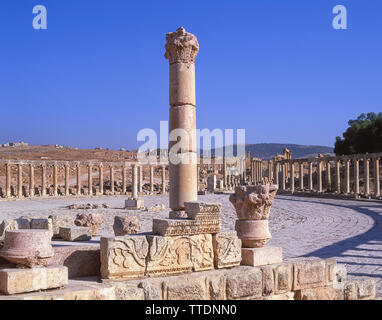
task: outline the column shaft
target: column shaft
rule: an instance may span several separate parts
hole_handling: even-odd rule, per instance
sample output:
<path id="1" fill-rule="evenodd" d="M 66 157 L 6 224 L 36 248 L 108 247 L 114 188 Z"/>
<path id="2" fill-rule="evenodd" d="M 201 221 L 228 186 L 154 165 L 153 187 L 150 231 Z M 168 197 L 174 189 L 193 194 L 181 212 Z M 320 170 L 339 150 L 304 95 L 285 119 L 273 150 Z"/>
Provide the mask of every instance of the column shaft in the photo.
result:
<path id="1" fill-rule="evenodd" d="M 23 196 L 22 193 L 23 182 L 22 177 L 22 164 L 19 164 L 17 165 L 18 169 L 18 191 L 17 195 L 20 199 Z"/>
<path id="2" fill-rule="evenodd" d="M 93 195 L 93 174 L 92 176 L 93 170 L 93 166 L 92 164 L 88 164 L 88 195 L 91 196 Z"/>
<path id="3" fill-rule="evenodd" d="M 70 195 L 69 188 L 70 190 L 70 167 L 69 163 L 66 163 L 65 166 L 65 195 L 68 196 Z"/>
<path id="4" fill-rule="evenodd" d="M 376 197 L 379 197 L 381 193 L 380 190 L 380 173 L 379 159 L 380 158 L 376 157 L 374 159 L 374 192 Z"/>
<path id="5" fill-rule="evenodd" d="M 34 165 L 31 163 L 29 166 L 29 196 L 32 197 L 34 196 L 34 189 L 35 185 L 34 180 Z"/>
<path id="6" fill-rule="evenodd" d="M 6 163 L 5 168 L 6 166 L 6 193 L 5 195 L 7 198 L 11 197 L 11 165 L 10 163 Z"/>

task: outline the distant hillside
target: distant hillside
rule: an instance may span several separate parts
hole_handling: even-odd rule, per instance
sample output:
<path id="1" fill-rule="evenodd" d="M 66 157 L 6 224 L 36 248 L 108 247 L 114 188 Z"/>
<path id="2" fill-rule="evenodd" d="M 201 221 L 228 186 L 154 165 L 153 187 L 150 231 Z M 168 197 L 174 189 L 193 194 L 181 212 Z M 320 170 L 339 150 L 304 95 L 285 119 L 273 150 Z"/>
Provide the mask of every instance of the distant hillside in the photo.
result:
<path id="1" fill-rule="evenodd" d="M 292 153 L 292 158 L 304 158 L 313 156 L 317 156 L 319 154 L 329 154 L 334 155 L 333 148 L 325 146 L 312 146 L 291 144 L 271 143 L 260 143 L 256 144 L 247 144 L 245 147 L 246 153 L 250 152 L 250 156 L 260 158 L 266 160 L 272 158 L 278 154 L 282 154 L 284 148 L 288 148 Z M 236 155 L 236 144 L 234 147 L 234 155 Z M 212 150 L 213 155 L 215 150 Z"/>

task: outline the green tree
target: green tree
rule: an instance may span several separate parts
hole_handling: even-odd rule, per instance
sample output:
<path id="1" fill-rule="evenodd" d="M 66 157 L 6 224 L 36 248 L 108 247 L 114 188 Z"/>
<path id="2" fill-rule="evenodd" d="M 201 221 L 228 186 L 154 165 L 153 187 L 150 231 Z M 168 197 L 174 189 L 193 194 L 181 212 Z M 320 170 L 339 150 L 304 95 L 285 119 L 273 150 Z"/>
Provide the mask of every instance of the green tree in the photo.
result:
<path id="1" fill-rule="evenodd" d="M 334 151 L 336 155 L 343 155 L 382 152 L 382 112 L 378 113 L 369 113 L 366 115 L 362 113 L 356 120 L 350 120 L 348 123 L 349 126 L 343 134 L 343 140 L 339 135 L 336 139 Z"/>

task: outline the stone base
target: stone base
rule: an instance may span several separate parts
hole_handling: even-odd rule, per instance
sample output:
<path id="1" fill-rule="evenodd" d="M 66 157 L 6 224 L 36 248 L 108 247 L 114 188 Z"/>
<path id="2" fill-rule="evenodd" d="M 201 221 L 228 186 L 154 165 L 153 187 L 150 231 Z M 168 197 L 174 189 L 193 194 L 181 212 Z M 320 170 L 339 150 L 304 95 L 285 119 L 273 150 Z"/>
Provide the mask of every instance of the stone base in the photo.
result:
<path id="1" fill-rule="evenodd" d="M 283 259 L 282 258 L 282 248 L 280 247 L 267 246 L 260 248 L 242 248 L 242 260 L 241 265 L 254 266 L 260 266 L 272 264 L 281 263 Z"/>
<path id="2" fill-rule="evenodd" d="M 125 201 L 125 209 L 128 210 L 142 210 L 145 208 L 144 205 L 144 199 L 142 198 L 132 199 L 134 198 L 130 198 L 126 200 Z"/>
<path id="3" fill-rule="evenodd" d="M 7 295 L 14 294 L 24 293 L 42 290 L 58 288 L 65 286 L 68 282 L 68 269 L 63 266 L 49 266 L 47 267 L 40 267 L 25 269 L 20 269 L 16 268 L 12 269 L 0 269 L 0 292 Z"/>
<path id="4" fill-rule="evenodd" d="M 0 295 L 0 300 L 196 300 L 298 300 L 323 299 L 333 300 L 337 299 L 344 300 L 374 300 L 376 291 L 376 279 L 365 279 L 354 282 L 346 282 L 345 289 L 337 289 L 336 274 L 333 270 L 333 259 L 330 260 L 320 260 L 327 272 L 325 278 L 320 275 L 322 270 L 316 268 L 318 261 L 308 261 L 298 266 L 299 260 L 261 267 L 238 266 L 231 269 L 213 270 L 190 273 L 173 276 L 168 276 L 136 280 L 112 281 L 108 280 L 107 283 L 99 283 L 99 277 L 71 280 L 65 288 L 46 291 L 13 295 Z M 296 281 L 293 270 L 297 266 L 300 274 L 306 276 L 312 275 L 316 278 L 314 286 L 304 289 L 294 289 L 293 285 Z M 333 282 L 327 281 L 333 277 Z"/>
<path id="5" fill-rule="evenodd" d="M 74 226 L 72 227 L 60 227 L 59 232 L 61 238 L 66 241 L 72 241 L 70 242 L 77 241 L 87 241 L 91 239 L 92 235 L 89 227 L 82 227 Z"/>

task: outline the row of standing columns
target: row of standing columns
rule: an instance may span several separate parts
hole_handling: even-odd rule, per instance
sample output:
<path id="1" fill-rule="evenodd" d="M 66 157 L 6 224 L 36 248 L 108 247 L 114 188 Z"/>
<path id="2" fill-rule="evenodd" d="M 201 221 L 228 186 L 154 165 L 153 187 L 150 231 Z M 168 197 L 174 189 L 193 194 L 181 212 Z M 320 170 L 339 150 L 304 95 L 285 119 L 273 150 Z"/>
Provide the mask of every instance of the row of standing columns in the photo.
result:
<path id="1" fill-rule="evenodd" d="M 64 191 L 63 195 L 70 196 L 70 169 L 75 167 L 76 172 L 75 191 L 75 195 L 82 195 L 81 188 L 83 187 L 82 170 L 83 164 L 75 162 L 73 163 L 68 162 L 63 164 L 57 163 L 21 163 L 5 162 L 5 186 L 3 190 L 3 198 L 12 198 L 12 167 L 17 167 L 17 175 L 14 195 L 19 198 L 23 197 L 23 192 L 24 182 L 23 184 L 24 167 L 28 166 L 29 169 L 27 173 L 29 177 L 27 185 L 29 196 L 32 197 L 36 195 L 35 172 L 36 167 L 41 167 L 41 196 L 46 196 L 48 184 L 47 181 L 47 168 L 52 166 L 52 185 L 53 187 L 52 196 L 59 196 L 59 176 L 58 178 L 59 167 L 64 166 Z M 87 163 L 87 180 L 88 196 L 94 195 L 93 180 L 93 171 L 94 167 L 98 167 L 99 187 L 98 191 L 100 195 L 104 194 L 104 169 L 105 165 L 109 167 L 110 189 L 111 194 L 115 193 L 115 165 L 111 164 L 97 163 L 98 164 Z M 132 164 L 132 193 L 139 193 L 143 191 L 143 165 Z M 127 172 L 128 164 L 121 165 L 122 179 L 122 192 L 124 195 L 127 191 Z M 163 195 L 166 191 L 166 165 L 161 166 L 161 192 Z M 149 165 L 150 172 L 149 176 L 150 182 L 150 192 L 154 192 L 154 166 Z"/>
<path id="2" fill-rule="evenodd" d="M 279 186 L 281 190 L 288 190 L 295 193 L 296 189 L 303 191 L 327 192 L 359 195 L 381 197 L 380 180 L 380 160 L 381 154 L 368 154 L 366 155 L 359 155 L 352 157 L 349 156 L 293 160 L 276 162 L 274 166 L 274 182 Z M 360 167 L 360 163 L 362 163 L 363 177 L 361 176 Z M 299 185 L 295 186 L 295 181 L 298 176 L 299 181 Z M 373 175 L 370 174 L 371 168 L 370 162 L 372 166 Z M 363 188 L 361 192 L 361 180 L 362 180 Z M 371 190 L 371 182 L 373 182 L 373 190 Z M 286 187 L 289 181 L 289 188 Z M 289 172 L 286 171 L 288 166 Z M 314 176 L 315 171 L 315 180 Z"/>

